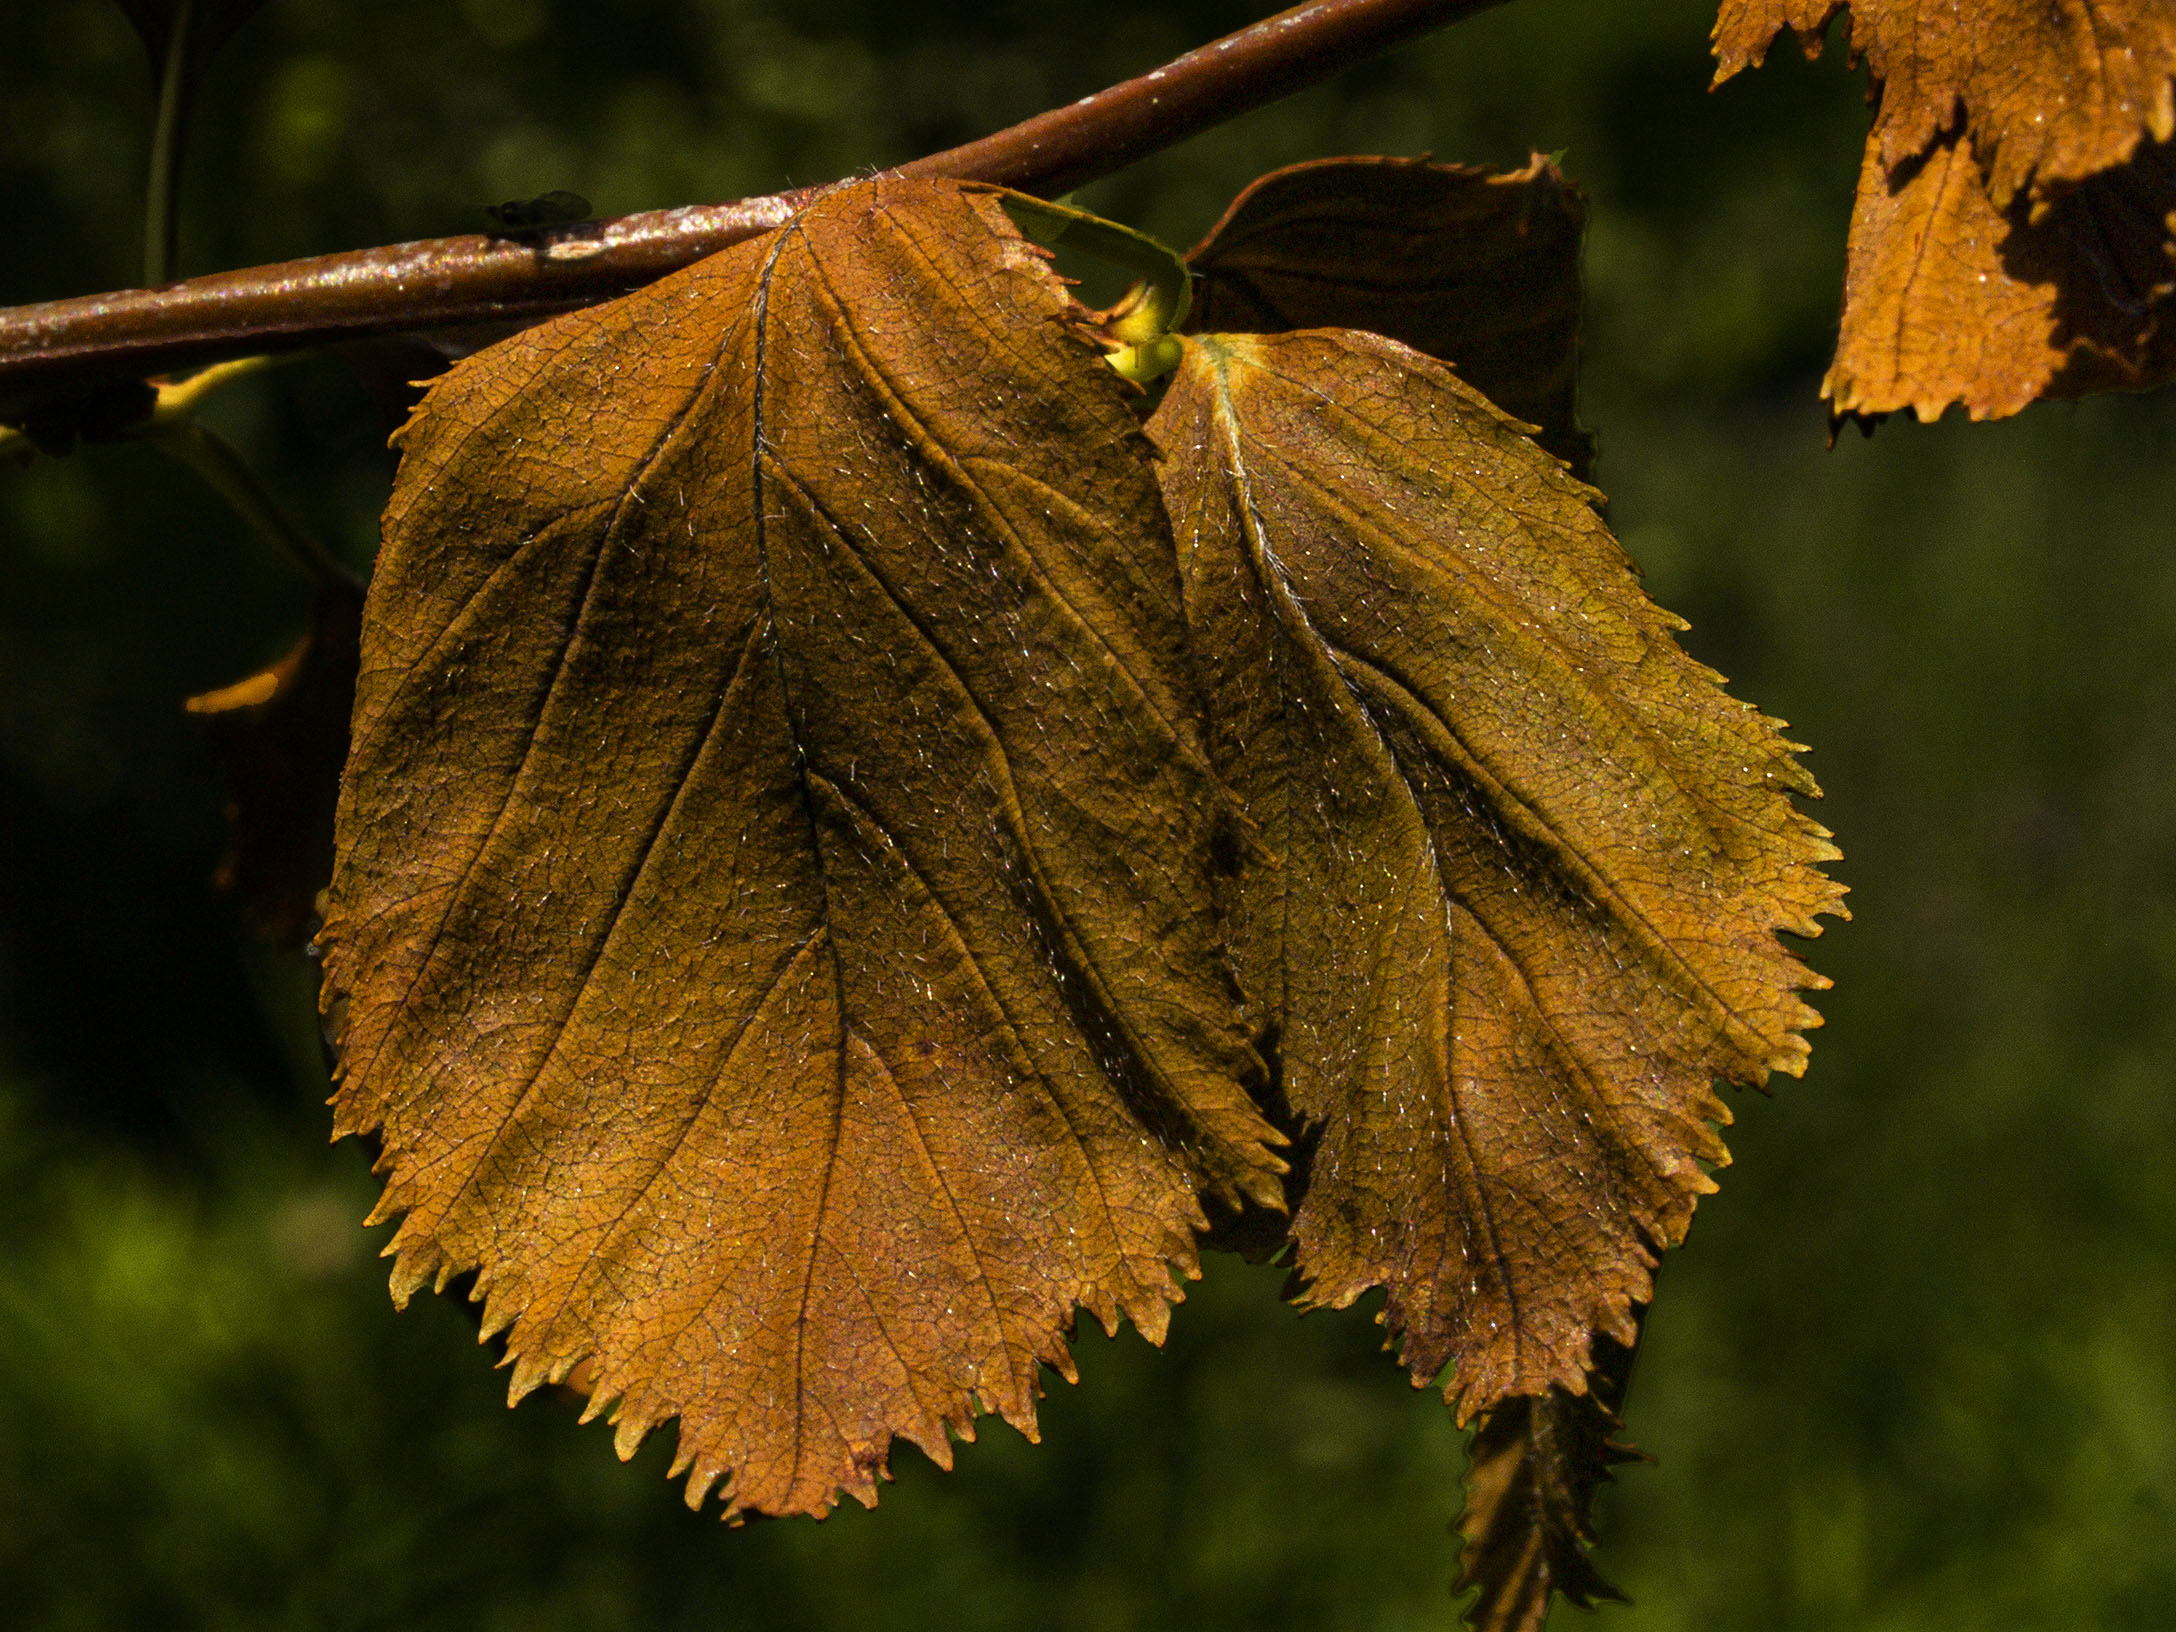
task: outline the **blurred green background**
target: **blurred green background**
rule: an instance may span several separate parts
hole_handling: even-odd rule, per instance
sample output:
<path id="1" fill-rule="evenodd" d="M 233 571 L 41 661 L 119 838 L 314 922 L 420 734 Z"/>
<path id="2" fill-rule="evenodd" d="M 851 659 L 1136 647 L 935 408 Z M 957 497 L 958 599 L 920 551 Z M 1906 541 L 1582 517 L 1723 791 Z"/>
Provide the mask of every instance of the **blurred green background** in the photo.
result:
<path id="1" fill-rule="evenodd" d="M 1094 187 L 1082 201 L 1186 244 L 1259 169 L 1313 155 L 1372 150 L 1511 164 L 1554 148 L 1594 198 L 1585 402 L 1616 524 L 1698 653 L 1811 744 L 1858 914 L 1813 951 L 1836 984 L 1806 1080 L 1741 1100 L 1735 1166 L 1664 1273 L 1628 1416 L 1659 1466 L 1629 1468 L 1604 1505 L 1602 1564 L 1637 1600 L 1601 1625 L 1648 1629 L 2165 1628 L 2176 1620 L 2176 403 L 2164 396 L 2041 408 L 1999 426 L 1891 424 L 1828 449 L 1816 387 L 1833 334 L 1864 81 L 1793 52 L 1711 96 L 1703 0 L 1524 0 Z M 1052 1385 L 1039 1449 L 998 1426 L 943 1476 L 906 1450 L 879 1511 L 729 1531 L 682 1508 L 659 1441 L 623 1469 L 602 1430 L 542 1395 L 512 1414 L 466 1314 L 440 1299 L 395 1316 L 361 1218 L 373 1189 L 359 1148 L 328 1148 L 307 964 L 256 946 L 209 893 L 222 794 L 184 696 L 249 673 L 301 630 L 309 587 L 148 449 L 112 447 L 0 471 L 0 1621 L 28 1627 L 1422 1628 L 1448 1626 L 1460 1441 L 1435 1398 L 1408 1390 L 1364 1314 L 1292 1316 L 1270 1271 L 1214 1260 L 1159 1354 L 1130 1333 L 1080 1340 L 1081 1385 Z M 272 0 L 213 71 L 187 175 L 184 271 L 481 227 L 481 204 L 567 186 L 608 214 L 816 181 L 981 133 L 1252 20 L 1268 1 Z M 111 0 L 12 0 L 0 16 L 0 301 L 26 301 L 133 281 L 150 75 Z M 320 359 L 235 388 L 211 414 L 320 534 L 364 564 L 391 469 L 374 409 L 341 367 Z"/>

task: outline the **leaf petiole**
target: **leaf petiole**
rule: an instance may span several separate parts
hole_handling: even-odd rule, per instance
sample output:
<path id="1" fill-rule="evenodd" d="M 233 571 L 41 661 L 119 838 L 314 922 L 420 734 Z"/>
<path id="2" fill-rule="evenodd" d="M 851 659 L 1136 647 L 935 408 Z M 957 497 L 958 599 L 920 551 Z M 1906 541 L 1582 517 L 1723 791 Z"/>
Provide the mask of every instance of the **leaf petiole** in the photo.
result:
<path id="1" fill-rule="evenodd" d="M 1191 305 L 1191 274 L 1182 255 L 1160 241 L 1137 230 L 1072 207 L 1006 189 L 996 189 L 1001 207 L 1022 233 L 1051 248 L 1061 243 L 1140 276 L 1143 280 L 1106 320 L 1106 329 L 1121 346 L 1106 359 L 1123 377 L 1142 384 L 1176 368 L 1181 352 L 1172 334 L 1184 320 Z"/>

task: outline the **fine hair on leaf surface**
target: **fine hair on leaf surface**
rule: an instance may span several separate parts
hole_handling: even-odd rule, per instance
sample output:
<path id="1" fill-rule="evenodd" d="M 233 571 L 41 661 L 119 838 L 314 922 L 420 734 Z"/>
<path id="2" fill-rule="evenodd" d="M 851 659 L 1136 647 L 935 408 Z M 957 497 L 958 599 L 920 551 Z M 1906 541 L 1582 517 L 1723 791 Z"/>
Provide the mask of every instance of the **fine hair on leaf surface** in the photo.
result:
<path id="1" fill-rule="evenodd" d="M 717 1490 L 729 1519 L 873 1501 L 899 1437 L 945 1466 L 985 1411 L 1033 1436 L 1041 1367 L 1066 1375 L 1076 1312 L 1159 1339 L 1214 1219 L 1291 1255 L 1300 1305 L 1345 1307 L 1376 1286 L 1403 1365 L 1480 1426 L 1467 1572 L 1494 1626 L 1536 1626 L 1553 1594 L 1605 1595 L 1585 1558 L 1592 1492 L 1620 1450 L 1598 1352 L 1629 1354 L 1656 1266 L 1727 1159 L 1714 1085 L 1802 1070 L 1816 977 L 1776 940 L 1843 909 L 1794 745 L 1687 656 L 1556 448 L 1587 457 L 1574 417 L 1578 199 L 1545 160 L 1513 174 L 1349 159 L 1264 179 L 1196 253 L 1205 307 L 1287 332 L 1159 335 L 1084 311 L 1008 214 L 1042 215 L 989 187 L 886 176 L 819 192 L 781 227 L 621 299 L 535 326 L 454 365 L 410 418 L 368 604 L 325 930 L 326 1010 L 341 1049 L 336 1130 L 378 1138 L 396 1298 L 466 1275 L 511 1368 L 511 1396 L 571 1381 L 626 1454 L 672 1419 L 691 1506 Z M 1516 419 L 1435 356 L 1362 329 L 1291 323 L 1366 305 L 1322 231 L 1339 220 L 1396 244 L 1409 292 L 1385 315 L 1534 416 Z M 1529 288 L 1502 341 L 1461 292 L 1495 280 Z M 1178 368 L 1148 393 L 1110 365 L 1152 344 Z"/>
<path id="2" fill-rule="evenodd" d="M 1817 867 L 1838 853 L 1791 797 L 1817 792 L 1777 729 L 1676 648 L 1677 621 L 1648 602 L 1584 487 L 1510 419 L 1431 358 L 1370 333 L 1318 331 L 1195 337 L 1151 424 L 1208 695 L 1211 756 L 1255 826 L 1257 860 L 1225 881 L 1234 957 L 1262 1030 L 1277 1040 L 1281 1107 L 1305 1162 L 1290 1218 L 1298 1302 L 1339 1307 L 1384 1286 L 1382 1315 L 1417 1386 L 1441 1376 L 1462 1421 L 1478 1416 L 1464 1581 L 1478 1588 L 1475 1625 L 1532 1632 L 1556 1591 L 1585 1602 L 1610 1592 L 1586 1560 L 1590 1500 L 1611 1461 L 1620 1376 L 1589 1379 L 1597 1348 L 1628 1362 L 1659 1251 L 1677 1242 L 1727 1153 L 1713 1127 L 1730 1119 L 1711 1084 L 1801 1071 L 1814 1014 L 1797 992 L 1826 985 L 1776 942 L 1776 929 L 1812 936 L 1843 894 Z"/>

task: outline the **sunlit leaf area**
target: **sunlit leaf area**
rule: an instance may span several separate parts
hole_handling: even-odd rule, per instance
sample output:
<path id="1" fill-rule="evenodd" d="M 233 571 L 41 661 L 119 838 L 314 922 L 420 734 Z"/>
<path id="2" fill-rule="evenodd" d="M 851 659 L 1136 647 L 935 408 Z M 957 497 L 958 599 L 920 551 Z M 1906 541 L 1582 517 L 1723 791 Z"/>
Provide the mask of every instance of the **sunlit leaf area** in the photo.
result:
<path id="1" fill-rule="evenodd" d="M 1812 64 L 1788 43 L 1714 93 L 1702 0 L 1520 0 L 1090 187 L 1075 203 L 1188 246 L 1261 171 L 1335 153 L 1421 154 L 1513 170 L 1548 152 L 1590 197 L 1582 397 L 1610 522 L 1699 657 L 1810 745 L 1854 918 L 1798 951 L 1832 980 L 1804 1079 L 1728 1095 L 1732 1164 L 1663 1268 L 1624 1415 L 1647 1453 L 1602 1499 L 1597 1564 L 1634 1599 L 1596 1624 L 1625 1630 L 2161 1628 L 2176 1601 L 2176 407 L 2153 395 L 2040 406 L 1998 424 L 1889 422 L 1830 441 L 1823 402 L 1868 109 L 1838 39 Z M 668 1425 L 622 1468 L 609 1432 L 548 1386 L 511 1411 L 459 1284 L 394 1313 L 366 1149 L 332 1144 L 312 961 L 271 949 L 214 892 L 224 797 L 206 724 L 181 703 L 264 667 L 309 627 L 313 586 L 149 447 L 128 443 L 0 467 L 0 1620 L 33 1627 L 1449 1628 L 1462 1438 L 1436 1392 L 1414 1390 L 1362 1305 L 1300 1316 L 1278 1298 L 1285 1271 L 1210 1253 L 1161 1350 L 1083 1322 L 1075 1386 L 1045 1371 L 1039 1446 L 989 1419 L 946 1474 L 903 1445 L 877 1508 L 728 1527 L 683 1505 Z M 1008 124 L 1255 19 L 1250 1 L 269 0 L 206 75 L 181 204 L 182 273 L 489 227 L 488 205 L 567 190 L 607 216 L 864 172 Z M 0 26 L 0 303 L 124 286 L 136 277 L 152 90 L 138 41 L 113 0 L 38 0 Z M 317 356 L 259 375 L 204 409 L 308 527 L 366 572 L 394 471 L 380 411 L 339 361 Z"/>

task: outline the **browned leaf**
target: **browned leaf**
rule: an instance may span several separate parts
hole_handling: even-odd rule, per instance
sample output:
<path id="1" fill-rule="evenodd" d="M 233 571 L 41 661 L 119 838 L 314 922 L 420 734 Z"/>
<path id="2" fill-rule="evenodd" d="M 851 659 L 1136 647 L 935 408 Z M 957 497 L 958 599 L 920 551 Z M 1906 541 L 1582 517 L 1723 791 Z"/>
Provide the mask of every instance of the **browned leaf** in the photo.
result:
<path id="1" fill-rule="evenodd" d="M 1078 1306 L 1159 1337 L 1203 1218 L 1197 1195 L 1275 1203 L 1283 1164 L 1245 1086 L 1260 1075 L 1218 947 L 1210 877 L 1230 843 L 1198 732 L 1180 593 L 1146 440 L 1042 254 L 1020 241 L 992 198 L 954 184 L 886 179 L 831 191 L 788 225 L 624 298 L 529 330 L 449 371 L 409 425 L 372 595 L 325 947 L 329 1011 L 344 1018 L 338 1130 L 382 1132 L 397 1297 L 474 1266 L 488 1332 L 506 1331 L 515 1397 L 593 1357 L 593 1412 L 616 1398 L 621 1450 L 675 1415 L 691 1502 L 723 1479 L 728 1513 L 823 1511 L 840 1488 L 869 1501 L 895 1435 L 944 1464 L 979 1406 L 1032 1433 L 1040 1364 L 1068 1370 L 1063 1336 Z"/>
<path id="2" fill-rule="evenodd" d="M 1676 621 L 1648 602 L 1581 485 L 1443 366 L 1372 334 L 1320 332 L 1194 338 L 1153 422 L 1209 704 L 1211 753 L 1257 824 L 1267 863 L 1240 872 L 1230 902 L 1237 965 L 1277 1045 L 1283 1095 L 1312 1163 L 1292 1221 L 1306 1303 L 1344 1307 L 1375 1285 L 1416 1384 L 1442 1373 L 1462 1421 L 1510 1396 L 1583 1391 L 1595 1332 L 1629 1343 L 1658 1250 L 1679 1240 L 1724 1151 L 1715 1077 L 1748 1083 L 1802 1068 L 1813 1012 L 1796 993 L 1823 984 L 1776 941 L 1776 928 L 1809 935 L 1842 894 L 1816 867 L 1837 853 L 1788 796 L 1816 791 L 1771 722 L 1729 696 L 1675 645 Z"/>
<path id="3" fill-rule="evenodd" d="M 1837 414 L 1876 415 L 1907 406 L 1929 421 L 1958 401 L 1976 418 L 2010 415 L 2039 398 L 2156 385 L 2176 372 L 2176 341 L 2161 330 L 2175 275 L 2176 173 L 2167 144 L 2176 131 L 2176 7 L 2163 0 L 1863 0 L 1852 7 L 1852 49 L 1869 61 L 1877 104 L 1854 207 L 1840 344 L 1824 390 Z M 1723 0 L 1715 31 L 1719 81 L 1758 61 L 1786 25 L 1815 53 L 1838 0 Z"/>
<path id="4" fill-rule="evenodd" d="M 2006 208 L 2022 189 L 2046 196 L 2129 159 L 2142 140 L 2168 141 L 2176 130 L 2176 7 L 2163 0 L 1852 0 L 1851 49 L 1865 58 L 1880 89 L 1879 115 L 1870 142 L 1885 170 L 1916 160 L 1960 123 L 1972 140 L 1996 208 Z M 1789 26 L 1812 54 L 1845 0 L 1721 0 L 1714 36 L 1719 81 L 1761 61 L 1773 37 Z"/>
<path id="5" fill-rule="evenodd" d="M 1590 1558 L 1592 1501 L 1614 1466 L 1645 1458 L 1616 1437 L 1633 1350 L 1601 1337 L 1589 1389 L 1578 1395 L 1556 1388 L 1543 1395 L 1511 1398 L 1481 1414 L 1470 1446 L 1465 1503 L 1456 1525 L 1463 1535 L 1457 1592 L 1477 1592 L 1464 1617 L 1476 1632 L 1542 1632 L 1553 1594 L 1559 1593 L 1585 1609 L 1600 1601 L 1624 1602 L 1624 1596 L 1599 1574 Z"/>
<path id="6" fill-rule="evenodd" d="M 1504 411 L 1539 428 L 1539 442 L 1583 475 L 1593 460 L 1593 440 L 1575 421 L 1584 199 L 1549 159 L 1537 153 L 1524 169 L 1510 173 L 1417 159 L 1341 158 L 1299 164 L 1266 174 L 1245 190 L 1188 259 L 1198 278 L 1188 330 L 1272 333 L 1319 327 L 1357 328 L 1384 335 L 1441 359 Z"/>
<path id="7" fill-rule="evenodd" d="M 317 898 L 332 873 L 334 820 L 356 686 L 361 594 L 341 585 L 320 591 L 311 629 L 279 663 L 237 684 L 187 700 L 188 711 L 205 717 L 228 780 L 229 843 L 214 883 L 231 894 L 268 937 L 284 947 L 299 948 L 307 941 L 315 921 Z"/>
<path id="8" fill-rule="evenodd" d="M 2176 376 L 2176 326 L 2169 322 L 2176 278 L 2169 240 L 2176 231 L 2176 147 L 2156 143 L 2128 163 L 2092 177 L 2034 216 L 2022 198 L 2003 213 L 1990 199 L 1969 138 L 1943 138 L 1926 158 L 1887 176 L 1872 144 L 1868 149 L 1851 230 L 1842 331 L 1824 391 L 1836 413 L 1877 414 L 1907 408 L 1932 421 L 1951 403 L 1962 403 L 1975 419 L 2014 414 L 2039 397 L 2071 398 L 2102 390 L 2143 388 Z"/>

